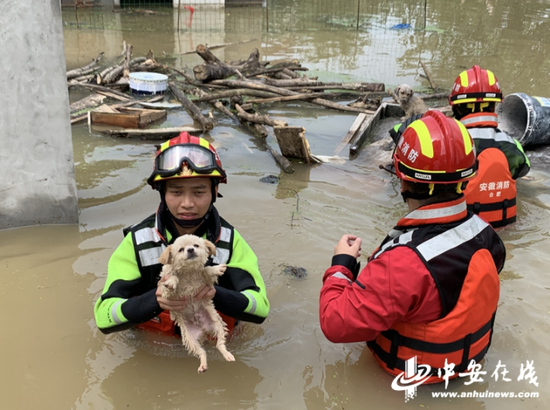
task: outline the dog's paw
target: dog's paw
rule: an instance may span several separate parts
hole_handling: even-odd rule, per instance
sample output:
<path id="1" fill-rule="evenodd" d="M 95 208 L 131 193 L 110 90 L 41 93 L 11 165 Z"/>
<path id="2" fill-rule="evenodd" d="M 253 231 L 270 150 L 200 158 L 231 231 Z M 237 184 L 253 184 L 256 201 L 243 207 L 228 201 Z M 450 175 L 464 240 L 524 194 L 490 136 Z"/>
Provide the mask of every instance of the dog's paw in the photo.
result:
<path id="1" fill-rule="evenodd" d="M 205 365 L 201 365 L 200 367 L 199 365 L 198 372 L 199 374 L 202 373 L 206 372 L 208 369 L 209 368 Z"/>
<path id="2" fill-rule="evenodd" d="M 228 361 L 232 362 L 235 361 L 235 357 L 228 351 L 223 354 L 225 360 Z"/>
<path id="3" fill-rule="evenodd" d="M 178 284 L 178 278 L 174 276 L 170 276 L 163 284 L 164 287 L 168 289 L 175 290 Z"/>
<path id="4" fill-rule="evenodd" d="M 220 264 L 219 266 L 218 264 L 220 274 L 222 274 L 226 271 L 227 267 L 227 265 L 225 264 Z"/>

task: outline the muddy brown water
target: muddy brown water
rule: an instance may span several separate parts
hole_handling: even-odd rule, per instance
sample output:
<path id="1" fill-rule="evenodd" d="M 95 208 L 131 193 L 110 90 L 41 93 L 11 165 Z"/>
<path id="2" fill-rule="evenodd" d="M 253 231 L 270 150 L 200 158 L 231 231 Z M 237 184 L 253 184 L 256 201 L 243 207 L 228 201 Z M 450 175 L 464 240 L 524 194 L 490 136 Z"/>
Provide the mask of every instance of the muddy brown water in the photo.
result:
<path id="1" fill-rule="evenodd" d="M 121 229 L 146 217 L 156 209 L 159 196 L 144 183 L 152 167 L 153 142 L 114 139 L 89 131 L 86 125 L 72 126 L 80 215 L 79 225 L 30 227 L 0 231 L 0 255 L 2 330 L 0 405 L 4 409 L 350 409 L 379 408 L 486 409 L 544 409 L 550 406 L 550 325 L 549 233 L 550 177 L 547 148 L 528 151 L 534 166 L 528 177 L 518 181 L 518 222 L 500 232 L 507 248 L 507 263 L 502 273 L 500 302 L 492 345 L 483 366 L 483 381 L 467 385 L 464 377 L 451 382 L 446 390 L 443 385 L 418 387 L 417 396 L 405 404 L 404 392 L 392 390 L 392 378 L 380 370 L 363 344 L 332 344 L 325 339 L 318 325 L 318 298 L 323 271 L 329 266 L 334 245 L 344 232 L 361 235 L 365 257 L 406 210 L 394 179 L 377 167 L 384 157 L 363 151 L 351 161 L 344 150 L 333 162 L 312 166 L 297 166 L 294 175 L 282 173 L 269 155 L 255 140 L 222 118 L 207 138 L 216 146 L 228 173 L 228 185 L 220 187 L 224 197 L 216 202 L 220 211 L 242 233 L 258 256 L 271 304 L 270 316 L 262 326 L 245 324 L 228 345 L 238 361 L 226 364 L 213 346 L 209 346 L 210 370 L 197 376 L 197 359 L 188 357 L 176 340 L 158 338 L 131 331 L 105 336 L 95 328 L 92 306 L 102 290 L 109 256 L 122 239 Z M 134 55 L 143 55 L 150 49 L 169 57 L 195 48 L 199 43 L 217 44 L 256 39 L 251 42 L 230 46 L 216 52 L 221 59 L 236 60 L 246 57 L 255 46 L 264 60 L 295 57 L 320 78 L 349 81 L 381 81 L 392 87 L 405 81 L 417 88 L 429 87 L 417 59 L 427 62 L 440 86 L 449 88 L 460 71 L 476 63 L 495 72 L 505 93 L 519 92 L 550 97 L 547 66 L 550 35 L 547 3 L 505 0 L 448 2 L 440 0 L 428 2 L 427 30 L 390 30 L 391 26 L 414 19 L 415 28 L 423 23 L 423 2 L 382 2 L 367 8 L 359 30 L 350 30 L 347 18 L 337 19 L 332 8 L 329 19 L 305 15 L 300 19 L 290 12 L 293 2 L 276 2 L 281 8 L 272 7 L 269 32 L 261 8 L 239 8 L 195 13 L 193 25 L 176 35 L 172 13 L 149 16 L 98 13 L 104 28 L 64 26 L 67 69 L 85 65 L 101 51 L 114 60 L 125 40 L 134 46 Z M 356 116 L 306 104 L 295 103 L 268 107 L 269 115 L 304 127 L 313 153 L 330 157 Z M 539 398 L 434 398 L 433 392 L 480 393 L 486 392 L 539 393 Z M 178 109 L 169 112 L 166 125 L 190 124 L 190 116 Z M 172 57 L 170 63 L 182 68 L 200 63 L 195 55 Z M 297 280 L 285 273 L 284 266 L 305 267 L 308 276 Z M 281 177 L 278 184 L 261 183 L 260 179 L 271 174 Z M 284 31 L 284 17 L 296 27 Z M 530 362 L 535 373 L 520 373 Z M 208 29 L 209 21 L 225 23 Z"/>

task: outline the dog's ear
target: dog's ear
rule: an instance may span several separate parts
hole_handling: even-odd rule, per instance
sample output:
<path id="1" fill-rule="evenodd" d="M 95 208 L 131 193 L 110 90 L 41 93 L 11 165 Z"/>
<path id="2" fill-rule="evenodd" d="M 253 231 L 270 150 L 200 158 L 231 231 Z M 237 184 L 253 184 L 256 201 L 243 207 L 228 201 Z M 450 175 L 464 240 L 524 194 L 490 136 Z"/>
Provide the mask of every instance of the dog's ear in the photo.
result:
<path id="1" fill-rule="evenodd" d="M 399 95 L 400 90 L 400 86 L 397 86 L 394 91 L 395 94 L 398 95 Z"/>
<path id="2" fill-rule="evenodd" d="M 211 242 L 207 240 L 205 240 L 205 244 L 207 249 L 208 249 L 209 255 L 216 256 L 216 246 Z"/>
<path id="3" fill-rule="evenodd" d="M 172 245 L 169 245 L 162 253 L 158 259 L 160 263 L 164 265 L 172 263 L 171 262 L 172 257 L 171 255 L 171 251 Z"/>

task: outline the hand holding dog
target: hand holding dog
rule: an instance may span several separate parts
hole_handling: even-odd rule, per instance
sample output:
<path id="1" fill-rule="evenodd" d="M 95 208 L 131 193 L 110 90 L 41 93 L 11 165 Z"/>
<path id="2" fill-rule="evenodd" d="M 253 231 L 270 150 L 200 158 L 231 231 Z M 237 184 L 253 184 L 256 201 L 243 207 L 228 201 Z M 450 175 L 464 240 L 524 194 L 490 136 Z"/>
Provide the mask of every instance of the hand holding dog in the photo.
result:
<path id="1" fill-rule="evenodd" d="M 167 298 L 162 297 L 162 291 L 164 286 L 164 282 L 168 279 L 168 276 L 164 276 L 159 280 L 155 294 L 160 307 L 165 310 L 172 311 L 181 311 L 185 309 L 189 302 L 188 298 L 189 297 L 185 296 L 178 298 L 173 297 Z M 202 285 L 198 290 L 193 299 L 196 301 L 203 299 L 212 299 L 215 295 L 216 291 L 214 286 Z"/>
<path id="2" fill-rule="evenodd" d="M 351 256 L 357 259 L 361 254 L 361 250 L 362 238 L 352 235 L 347 234 L 342 236 L 342 237 L 339 241 L 335 246 L 334 251 L 334 255 L 342 254 L 346 254 Z"/>

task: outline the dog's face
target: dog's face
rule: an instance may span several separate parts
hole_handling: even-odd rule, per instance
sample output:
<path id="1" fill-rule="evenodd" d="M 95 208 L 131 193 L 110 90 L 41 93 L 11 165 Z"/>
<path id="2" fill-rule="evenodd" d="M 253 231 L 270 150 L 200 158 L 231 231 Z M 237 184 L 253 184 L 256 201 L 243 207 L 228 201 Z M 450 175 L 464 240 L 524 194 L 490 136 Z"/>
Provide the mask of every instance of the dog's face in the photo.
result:
<path id="1" fill-rule="evenodd" d="M 405 103 L 409 101 L 413 95 L 414 94 L 414 90 L 410 86 L 406 84 L 401 84 L 395 91 L 396 94 L 400 103 Z"/>
<path id="2" fill-rule="evenodd" d="M 207 261 L 209 256 L 216 254 L 216 249 L 214 244 L 209 241 L 194 235 L 184 235 L 177 238 L 175 242 L 167 247 L 163 252 L 159 258 L 159 262 L 164 265 L 168 264 L 173 265 L 176 267 L 191 264 L 203 267 Z"/>

